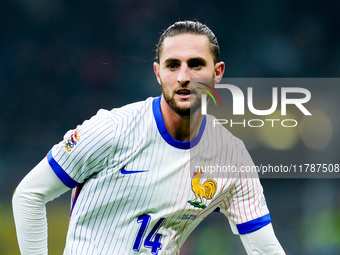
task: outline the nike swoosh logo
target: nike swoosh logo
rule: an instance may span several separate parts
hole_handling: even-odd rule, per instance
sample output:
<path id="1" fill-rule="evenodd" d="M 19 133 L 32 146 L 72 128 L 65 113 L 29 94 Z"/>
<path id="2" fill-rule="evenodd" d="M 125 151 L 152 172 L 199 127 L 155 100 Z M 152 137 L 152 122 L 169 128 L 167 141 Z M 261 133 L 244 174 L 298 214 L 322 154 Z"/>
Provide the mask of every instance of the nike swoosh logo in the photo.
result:
<path id="1" fill-rule="evenodd" d="M 133 174 L 137 173 L 148 172 L 148 170 L 127 170 L 124 168 L 121 169 L 121 174 L 125 174 L 123 175 L 128 174 Z"/>

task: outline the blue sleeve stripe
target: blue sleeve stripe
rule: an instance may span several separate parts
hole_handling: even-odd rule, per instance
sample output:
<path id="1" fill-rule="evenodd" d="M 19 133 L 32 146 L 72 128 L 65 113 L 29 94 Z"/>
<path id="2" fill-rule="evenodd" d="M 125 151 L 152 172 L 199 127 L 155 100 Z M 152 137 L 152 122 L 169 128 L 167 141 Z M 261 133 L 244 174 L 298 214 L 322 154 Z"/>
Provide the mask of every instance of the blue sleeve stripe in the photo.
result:
<path id="1" fill-rule="evenodd" d="M 237 224 L 237 227 L 239 234 L 246 234 L 252 232 L 261 228 L 271 223 L 271 218 L 269 213 L 265 215 L 256 219 L 241 224 Z"/>
<path id="2" fill-rule="evenodd" d="M 48 162 L 50 165 L 52 169 L 61 181 L 68 187 L 72 189 L 79 185 L 79 183 L 73 180 L 60 166 L 55 160 L 52 155 L 52 150 L 50 150 L 47 156 Z"/>

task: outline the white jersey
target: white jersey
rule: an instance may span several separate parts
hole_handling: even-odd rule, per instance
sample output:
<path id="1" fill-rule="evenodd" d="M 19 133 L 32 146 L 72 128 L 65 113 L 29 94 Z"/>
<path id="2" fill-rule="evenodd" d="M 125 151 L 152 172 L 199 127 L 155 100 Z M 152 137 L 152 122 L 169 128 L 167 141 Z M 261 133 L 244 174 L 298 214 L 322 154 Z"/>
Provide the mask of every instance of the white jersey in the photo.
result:
<path id="1" fill-rule="evenodd" d="M 48 154 L 48 161 L 55 173 L 65 185 L 76 190 L 73 200 L 69 226 L 64 254 L 179 254 L 179 249 L 193 229 L 208 215 L 217 210 L 228 217 L 234 233 L 245 234 L 258 229 L 270 223 L 270 216 L 263 195 L 263 190 L 258 178 L 247 178 L 236 173 L 219 173 L 213 177 L 204 172 L 204 166 L 223 165 L 232 165 L 238 167 L 254 164 L 242 142 L 223 127 L 213 128 L 211 124 L 214 117 L 207 115 L 203 120 L 199 134 L 191 143 L 178 141 L 171 137 L 166 129 L 160 109 L 160 97 L 149 99 L 109 111 L 101 110 L 92 118 L 66 134 L 64 140 L 52 148 Z M 196 176 L 192 178 L 192 164 L 202 164 L 202 169 L 196 171 Z M 221 140 L 223 145 L 216 149 L 213 145 Z"/>

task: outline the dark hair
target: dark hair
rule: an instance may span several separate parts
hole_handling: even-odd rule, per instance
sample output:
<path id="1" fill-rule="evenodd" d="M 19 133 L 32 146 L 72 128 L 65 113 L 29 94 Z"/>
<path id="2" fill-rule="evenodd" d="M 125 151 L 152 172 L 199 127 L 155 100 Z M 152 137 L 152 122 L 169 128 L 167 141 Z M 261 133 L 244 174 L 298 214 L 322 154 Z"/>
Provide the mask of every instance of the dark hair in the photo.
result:
<path id="1" fill-rule="evenodd" d="M 204 24 L 201 23 L 197 21 L 178 21 L 172 25 L 167 28 L 162 34 L 159 39 L 158 43 L 156 46 L 156 59 L 159 63 L 162 48 L 164 40 L 166 37 L 170 37 L 175 36 L 180 34 L 184 34 L 205 35 L 209 39 L 210 45 L 210 50 L 213 56 L 214 62 L 215 63 L 217 63 L 219 58 L 220 52 L 220 50 L 217 39 L 213 32 Z"/>

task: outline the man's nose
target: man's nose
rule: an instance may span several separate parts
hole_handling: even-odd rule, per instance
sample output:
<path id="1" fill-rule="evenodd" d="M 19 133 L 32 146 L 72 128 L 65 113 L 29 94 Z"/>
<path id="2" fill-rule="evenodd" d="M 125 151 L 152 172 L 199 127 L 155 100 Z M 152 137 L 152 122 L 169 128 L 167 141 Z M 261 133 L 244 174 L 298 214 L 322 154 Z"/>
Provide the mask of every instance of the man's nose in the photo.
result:
<path id="1" fill-rule="evenodd" d="M 190 80 L 190 70 L 187 65 L 182 65 L 180 69 L 180 71 L 178 75 L 178 84 L 179 82 L 182 86 L 183 85 L 187 84 Z"/>

